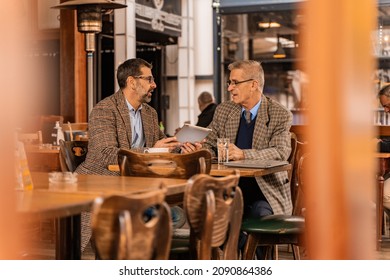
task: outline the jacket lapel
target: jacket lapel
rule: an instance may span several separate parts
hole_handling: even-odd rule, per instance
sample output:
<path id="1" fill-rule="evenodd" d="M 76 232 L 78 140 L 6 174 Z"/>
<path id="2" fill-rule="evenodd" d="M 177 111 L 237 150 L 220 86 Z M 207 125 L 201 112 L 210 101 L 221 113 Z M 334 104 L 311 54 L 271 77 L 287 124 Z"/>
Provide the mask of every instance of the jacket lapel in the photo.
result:
<path id="1" fill-rule="evenodd" d="M 261 136 L 267 135 L 267 128 L 269 120 L 269 116 L 268 109 L 269 103 L 267 98 L 263 95 L 262 96 L 261 103 L 258 111 L 254 130 L 253 140 L 252 147 L 260 147 L 260 143 L 262 139 Z"/>
<path id="2" fill-rule="evenodd" d="M 125 125 L 126 132 L 129 144 L 130 148 L 131 147 L 132 139 L 132 132 L 131 127 L 129 110 L 125 99 L 124 93 L 120 90 L 115 93 L 116 102 L 117 102 L 118 111 L 121 117 L 123 122 Z"/>
<path id="3" fill-rule="evenodd" d="M 154 130 L 150 127 L 153 123 L 152 112 L 150 111 L 150 107 L 143 104 L 142 107 L 141 114 L 143 130 L 145 138 L 145 141 L 146 147 L 152 147 L 153 145 L 153 132 Z"/>
<path id="4" fill-rule="evenodd" d="M 225 132 L 226 130 L 226 137 L 230 139 L 230 142 L 234 144 L 236 140 L 239 126 L 240 122 L 241 114 L 241 106 L 236 104 L 235 105 L 229 115 L 228 118 L 226 125 Z"/>

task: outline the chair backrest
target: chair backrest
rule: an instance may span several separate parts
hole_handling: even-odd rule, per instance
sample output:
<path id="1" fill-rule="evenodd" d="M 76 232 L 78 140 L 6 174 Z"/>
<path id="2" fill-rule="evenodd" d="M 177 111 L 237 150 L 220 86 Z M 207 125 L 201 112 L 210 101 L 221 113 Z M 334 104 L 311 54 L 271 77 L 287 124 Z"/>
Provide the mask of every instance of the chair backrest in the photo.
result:
<path id="1" fill-rule="evenodd" d="M 170 153 L 140 153 L 125 149 L 121 149 L 118 153 L 118 162 L 121 176 L 133 176 L 177 178 L 187 179 L 196 174 L 203 173 L 209 174 L 211 169 L 211 153 L 206 150 L 201 150 L 191 153 L 186 154 Z"/>
<path id="2" fill-rule="evenodd" d="M 308 152 L 303 152 L 300 157 L 297 164 L 297 190 L 294 205 L 293 214 L 296 215 L 304 216 L 305 209 L 304 196 L 305 188 L 307 188 L 307 175 L 310 157 L 310 153 Z"/>
<path id="3" fill-rule="evenodd" d="M 193 258 L 205 260 L 210 259 L 237 259 L 237 255 L 238 241 L 243 212 L 243 199 L 241 190 L 238 186 L 240 175 L 237 169 L 234 174 L 223 177 L 215 177 L 205 174 L 199 174 L 190 178 L 187 185 L 184 196 L 184 207 L 190 227 L 190 238 L 191 254 Z M 222 253 L 218 250 L 222 249 Z"/>
<path id="4" fill-rule="evenodd" d="M 168 205 L 164 202 L 166 189 L 162 186 L 159 190 L 136 194 L 128 196 L 113 196 L 103 199 L 100 198 L 95 200 L 92 210 L 92 225 L 93 241 L 100 259 L 133 260 L 168 259 L 172 234 L 172 230 L 170 212 Z"/>
<path id="5" fill-rule="evenodd" d="M 65 140 L 70 141 L 79 140 L 83 140 L 88 139 L 88 123 L 84 122 L 85 123 L 64 123 L 62 126 L 64 132 Z"/>
<path id="6" fill-rule="evenodd" d="M 88 141 L 66 141 L 60 140 L 60 160 L 61 168 L 63 172 L 67 171 L 74 172 L 78 166 L 85 160 L 88 150 Z"/>
<path id="7" fill-rule="evenodd" d="M 298 141 L 296 142 L 297 146 L 296 149 L 295 158 L 293 166 L 291 182 L 291 194 L 293 205 L 293 210 L 295 207 L 295 203 L 297 199 L 298 185 L 298 165 L 299 161 L 303 154 L 307 152 L 308 147 L 308 143 L 306 142 L 302 142 Z"/>
<path id="8" fill-rule="evenodd" d="M 60 125 L 62 125 L 64 119 L 63 116 L 59 115 L 41 115 L 39 121 L 39 128 L 42 132 L 42 137 L 43 143 L 52 143 L 53 140 L 52 135 L 53 129 L 57 121 L 59 121 Z"/>
<path id="9" fill-rule="evenodd" d="M 292 180 L 294 164 L 295 163 L 297 147 L 298 143 L 298 140 L 296 134 L 292 132 L 290 132 L 291 136 L 291 151 L 290 155 L 288 159 L 288 161 L 292 166 L 292 170 L 291 168 L 288 172 L 289 181 L 291 182 Z"/>
<path id="10" fill-rule="evenodd" d="M 40 131 L 33 133 L 18 133 L 18 135 L 17 136 L 19 141 L 23 142 L 25 144 L 42 144 L 42 132 Z"/>

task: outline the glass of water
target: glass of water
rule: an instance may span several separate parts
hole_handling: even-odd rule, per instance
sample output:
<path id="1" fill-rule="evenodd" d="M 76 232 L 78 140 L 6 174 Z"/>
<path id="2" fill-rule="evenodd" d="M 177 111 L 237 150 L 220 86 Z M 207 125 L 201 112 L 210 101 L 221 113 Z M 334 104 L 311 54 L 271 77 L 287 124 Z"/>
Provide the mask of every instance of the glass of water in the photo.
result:
<path id="1" fill-rule="evenodd" d="M 217 148 L 218 160 L 218 164 L 222 164 L 226 162 L 228 162 L 229 152 L 229 147 L 230 139 L 228 138 L 218 138 L 217 141 Z"/>

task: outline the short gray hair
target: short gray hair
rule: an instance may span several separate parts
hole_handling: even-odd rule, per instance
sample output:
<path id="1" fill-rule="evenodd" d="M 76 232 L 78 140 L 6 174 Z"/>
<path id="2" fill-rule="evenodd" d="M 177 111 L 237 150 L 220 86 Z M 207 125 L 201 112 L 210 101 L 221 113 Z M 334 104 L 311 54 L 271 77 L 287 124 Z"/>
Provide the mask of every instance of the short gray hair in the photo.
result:
<path id="1" fill-rule="evenodd" d="M 259 87 L 262 91 L 263 90 L 264 84 L 264 71 L 262 67 L 260 62 L 253 60 L 239 60 L 241 61 L 236 61 L 228 65 L 228 68 L 231 72 L 233 69 L 241 69 L 245 71 L 244 78 L 247 79 L 251 79 L 255 80 L 259 82 Z"/>

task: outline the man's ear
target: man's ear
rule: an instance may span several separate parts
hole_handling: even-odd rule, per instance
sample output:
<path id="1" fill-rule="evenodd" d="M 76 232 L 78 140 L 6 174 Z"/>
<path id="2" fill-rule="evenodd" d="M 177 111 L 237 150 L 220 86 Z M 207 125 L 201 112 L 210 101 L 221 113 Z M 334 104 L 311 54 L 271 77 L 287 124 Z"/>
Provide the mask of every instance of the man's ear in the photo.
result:
<path id="1" fill-rule="evenodd" d="M 259 82 L 257 80 L 253 80 L 252 83 L 252 87 L 251 85 L 252 89 L 253 90 L 258 90 L 259 88 Z"/>
<path id="2" fill-rule="evenodd" d="M 126 80 L 126 87 L 130 88 L 134 88 L 135 85 L 134 82 L 135 81 L 133 77 L 132 76 L 128 76 Z"/>

